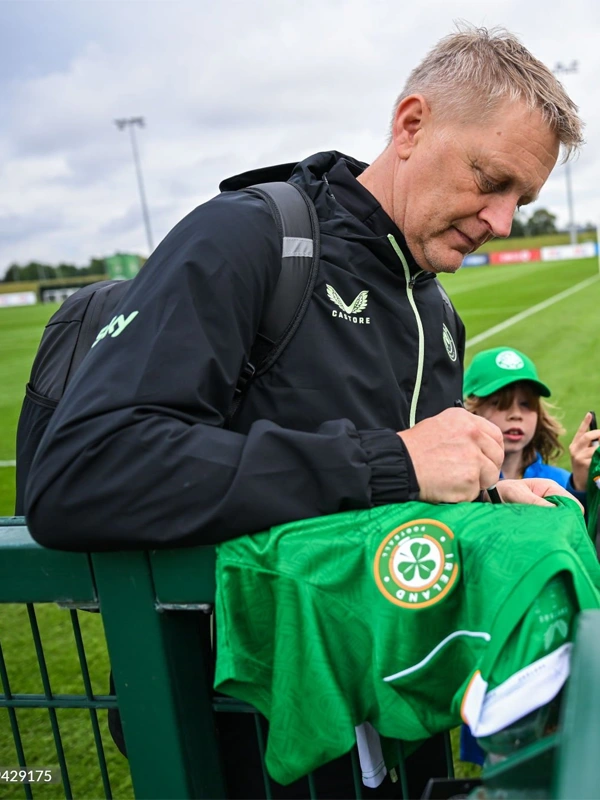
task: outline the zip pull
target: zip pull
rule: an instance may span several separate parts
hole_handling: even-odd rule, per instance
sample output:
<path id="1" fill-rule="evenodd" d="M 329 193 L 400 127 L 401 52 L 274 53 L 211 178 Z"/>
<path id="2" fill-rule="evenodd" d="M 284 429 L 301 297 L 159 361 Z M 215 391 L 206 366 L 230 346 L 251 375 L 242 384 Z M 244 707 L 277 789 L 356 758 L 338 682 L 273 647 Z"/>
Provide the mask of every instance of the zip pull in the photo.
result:
<path id="1" fill-rule="evenodd" d="M 419 271 L 414 274 L 414 275 L 410 277 L 409 284 L 408 284 L 411 289 L 413 289 L 415 285 L 416 281 L 417 278 L 422 274 L 423 274 L 424 270 L 419 270 Z"/>

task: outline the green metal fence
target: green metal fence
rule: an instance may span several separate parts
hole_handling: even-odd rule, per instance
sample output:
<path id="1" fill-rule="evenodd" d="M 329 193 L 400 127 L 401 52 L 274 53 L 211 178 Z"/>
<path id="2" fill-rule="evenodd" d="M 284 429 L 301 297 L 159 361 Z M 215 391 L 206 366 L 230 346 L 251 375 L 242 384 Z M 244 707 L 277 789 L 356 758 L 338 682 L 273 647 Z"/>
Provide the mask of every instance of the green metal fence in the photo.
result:
<path id="1" fill-rule="evenodd" d="M 198 632 L 197 614 L 208 610 L 214 597 L 214 552 L 211 547 L 177 552 L 98 554 L 61 553 L 42 548 L 32 541 L 22 519 L 0 519 L 0 603 L 26 603 L 43 686 L 42 694 L 22 694 L 14 689 L 10 666 L 0 654 L 1 707 L 7 709 L 15 747 L 14 760 L 0 752 L 0 766 L 31 766 L 24 751 L 18 717 L 22 709 L 47 709 L 56 751 L 55 765 L 59 768 L 65 797 L 73 797 L 57 713 L 59 709 L 88 709 L 96 746 L 98 782 L 93 796 L 112 797 L 104 749 L 98 730 L 97 710 L 117 707 L 115 694 L 93 695 L 80 629 L 78 609 L 94 610 L 100 608 L 128 752 L 128 762 L 135 795 L 139 798 L 224 798 L 215 738 L 208 667 Z M 85 691 L 80 695 L 62 695 L 51 686 L 34 604 L 58 603 L 70 613 Z M 22 789 L 27 798 L 40 793 L 43 788 L 25 784 Z"/>
<path id="2" fill-rule="evenodd" d="M 0 726 L 9 727 L 14 752 L 0 748 L 0 768 L 11 766 L 27 769 L 53 765 L 61 777 L 60 788 L 33 783 L 9 787 L 0 781 L 0 797 L 122 797 L 111 785 L 115 748 L 106 733 L 105 709 L 119 707 L 128 753 L 128 762 L 116 754 L 130 774 L 135 798 L 224 798 L 225 794 L 212 712 L 256 713 L 249 706 L 227 698 L 215 698 L 211 689 L 212 667 L 205 640 L 198 633 L 198 619 L 211 611 L 215 591 L 214 548 L 204 547 L 183 550 L 95 554 L 65 553 L 43 549 L 31 540 L 22 518 L 0 518 L 0 603 L 21 605 L 30 629 L 36 663 L 27 671 L 39 671 L 41 692 L 20 690 L 21 675 L 14 675 L 2 648 L 2 608 L 0 612 L 0 701 Z M 554 736 L 521 751 L 487 772 L 479 797 L 524 797 L 573 798 L 600 797 L 599 745 L 600 689 L 600 615 L 593 613 L 582 614 L 575 661 L 562 730 Z M 63 627 L 71 639 L 82 687 L 80 693 L 63 693 L 53 682 L 47 656 L 55 641 L 41 632 L 38 617 L 48 607 L 38 604 L 53 604 L 51 612 L 62 615 Z M 73 766 L 61 730 L 65 718 L 76 711 L 89 716 L 90 751 L 85 761 L 91 778 L 86 796 L 72 786 Z M 81 628 L 102 622 L 117 694 L 95 690 Z M 37 714 L 47 714 L 55 756 L 44 765 L 32 764 L 25 742 L 27 730 L 26 714 L 37 708 Z M 356 754 L 352 758 L 356 796 L 361 798 L 362 788 Z M 263 730 L 255 713 L 259 751 L 264 754 Z M 399 750 L 400 780 L 406 786 L 403 757 Z M 270 782 L 263 765 L 266 797 L 271 795 Z M 317 796 L 311 775 L 307 786 L 311 797 Z M 107 668 L 100 679 L 108 687 Z M 449 775 L 453 766 L 448 743 Z M 80 613 L 101 609 L 101 615 Z M 62 643 L 57 658 L 62 660 Z"/>

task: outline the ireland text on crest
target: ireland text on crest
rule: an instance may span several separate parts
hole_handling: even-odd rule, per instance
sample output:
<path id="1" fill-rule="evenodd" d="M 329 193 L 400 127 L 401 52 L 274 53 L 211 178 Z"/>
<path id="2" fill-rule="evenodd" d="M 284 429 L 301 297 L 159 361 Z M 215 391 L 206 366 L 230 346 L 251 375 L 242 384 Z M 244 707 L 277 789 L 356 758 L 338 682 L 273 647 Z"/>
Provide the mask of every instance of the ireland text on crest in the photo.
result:
<path id="1" fill-rule="evenodd" d="M 454 534 L 445 524 L 432 519 L 418 519 L 401 526 L 385 536 L 377 551 L 374 563 L 374 575 L 379 590 L 391 602 L 406 608 L 423 608 L 438 602 L 448 595 L 456 584 L 459 572 L 458 553 Z"/>

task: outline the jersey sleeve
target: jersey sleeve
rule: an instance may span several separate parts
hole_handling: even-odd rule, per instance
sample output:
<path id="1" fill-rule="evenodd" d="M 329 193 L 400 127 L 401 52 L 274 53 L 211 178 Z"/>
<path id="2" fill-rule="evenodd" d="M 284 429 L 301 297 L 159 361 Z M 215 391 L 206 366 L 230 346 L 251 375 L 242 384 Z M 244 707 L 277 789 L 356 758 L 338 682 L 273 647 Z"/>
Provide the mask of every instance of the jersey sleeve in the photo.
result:
<path id="1" fill-rule="evenodd" d="M 26 516 L 32 536 L 43 545 L 70 550 L 109 550 L 137 547 L 169 547 L 218 542 L 284 522 L 409 498 L 408 456 L 394 431 L 358 431 L 349 420 L 330 420 L 312 432 L 285 429 L 268 420 L 257 420 L 245 435 L 223 428 L 239 374 L 248 358 L 267 298 L 274 288 L 281 268 L 281 243 L 274 220 L 261 199 L 242 193 L 222 195 L 198 208 L 178 224 L 155 251 L 101 332 L 57 407 L 36 455 L 26 488 Z"/>

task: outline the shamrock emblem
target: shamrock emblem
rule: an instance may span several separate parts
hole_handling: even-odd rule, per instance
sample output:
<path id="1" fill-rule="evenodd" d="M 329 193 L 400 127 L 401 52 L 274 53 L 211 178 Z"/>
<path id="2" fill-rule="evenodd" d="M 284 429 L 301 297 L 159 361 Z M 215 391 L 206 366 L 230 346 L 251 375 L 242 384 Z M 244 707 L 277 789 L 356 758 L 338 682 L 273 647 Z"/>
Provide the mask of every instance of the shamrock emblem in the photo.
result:
<path id="1" fill-rule="evenodd" d="M 453 531 L 442 522 L 428 518 L 424 519 L 413 519 L 389 531 L 381 540 L 374 559 L 374 579 L 380 592 L 389 602 L 406 609 L 426 608 L 442 600 L 453 590 L 459 579 L 459 555 Z"/>
<path id="2" fill-rule="evenodd" d="M 431 576 L 436 567 L 435 561 L 430 558 L 431 552 L 431 545 L 421 542 L 414 542 L 410 547 L 411 554 L 414 560 L 400 562 L 397 567 L 404 579 L 408 582 L 413 581 L 417 572 L 419 579 L 424 580 Z"/>

